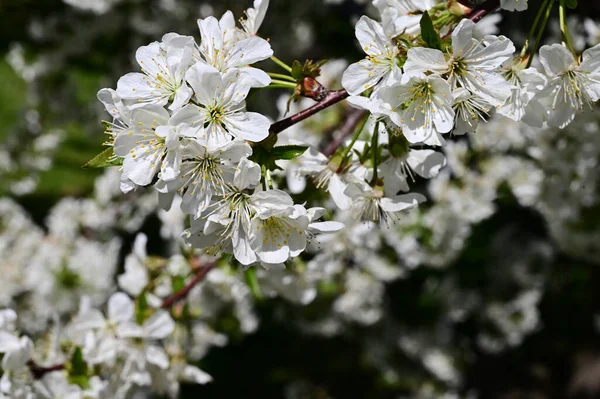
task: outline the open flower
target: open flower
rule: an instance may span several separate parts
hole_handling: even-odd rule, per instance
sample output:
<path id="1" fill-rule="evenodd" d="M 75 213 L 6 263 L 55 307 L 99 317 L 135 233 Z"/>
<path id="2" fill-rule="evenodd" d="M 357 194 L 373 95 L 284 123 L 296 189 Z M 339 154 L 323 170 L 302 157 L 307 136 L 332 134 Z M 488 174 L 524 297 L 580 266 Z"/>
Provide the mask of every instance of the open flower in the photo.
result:
<path id="1" fill-rule="evenodd" d="M 373 188 L 364 183 L 355 182 L 349 184 L 345 192 L 353 200 L 351 210 L 357 219 L 365 221 L 369 221 L 382 224 L 389 228 L 390 220 L 393 224 L 400 216 L 400 213 L 418 206 L 418 204 L 426 200 L 423 195 L 415 193 L 385 197 L 383 189 L 380 187 Z"/>
<path id="2" fill-rule="evenodd" d="M 373 3 L 378 9 L 381 15 L 383 27 L 386 33 L 392 37 L 398 36 L 402 34 L 416 35 L 420 34 L 420 21 L 422 17 L 422 12 L 430 9 L 439 2 L 436 0 L 374 0 Z"/>
<path id="3" fill-rule="evenodd" d="M 168 125 L 169 114 L 164 108 L 157 105 L 148 105 L 148 106 L 132 109 L 131 125 L 126 129 L 121 129 L 114 141 L 114 154 L 123 158 L 123 177 L 138 185 L 143 186 L 150 184 L 158 171 L 160 171 L 165 180 L 172 180 L 177 176 L 181 161 L 180 155 L 181 147 L 179 139 L 179 129 Z"/>
<path id="4" fill-rule="evenodd" d="M 417 74 L 419 75 L 404 75 L 400 84 L 383 88 L 376 96 L 386 105 L 382 112 L 384 114 L 386 109 L 392 109 L 387 114 L 392 122 L 402 128 L 403 133 L 407 140 L 412 143 L 426 142 L 435 145 L 442 145 L 442 140 L 438 134 L 448 132 L 453 128 L 454 112 L 451 105 L 451 93 L 449 84 L 439 76 L 433 75 Z"/>
<path id="5" fill-rule="evenodd" d="M 181 209 L 187 214 L 193 215 L 194 218 L 198 218 L 210 203 L 213 195 L 225 195 L 229 190 L 229 186 L 234 179 L 234 174 L 238 168 L 238 163 L 252 153 L 250 146 L 245 142 L 236 140 L 219 149 L 212 150 L 196 142 L 192 142 L 186 149 L 184 155 L 185 161 L 179 181 L 181 186 L 182 200 Z"/>
<path id="6" fill-rule="evenodd" d="M 492 106 L 476 95 L 463 88 L 457 88 L 452 91 L 453 101 L 453 108 L 455 112 L 455 117 L 453 134 L 458 135 L 462 135 L 468 133 L 474 133 L 479 125 L 480 120 L 485 122 L 489 117 Z"/>
<path id="7" fill-rule="evenodd" d="M 247 66 L 260 61 L 264 60 L 274 55 L 270 45 L 266 40 L 256 36 L 244 37 L 235 26 L 235 20 L 232 13 L 228 11 L 219 21 L 212 16 L 197 21 L 202 39 L 199 48 L 199 60 L 215 68 L 224 74 L 234 69 L 238 69 L 251 76 L 251 86 L 256 87 L 264 87 L 271 82 L 270 77 L 262 70 Z M 263 11 L 260 7 L 254 21 L 256 29 L 258 29 L 258 18 Z"/>
<path id="8" fill-rule="evenodd" d="M 233 69 L 223 75 L 215 68 L 202 63 L 197 63 L 186 72 L 186 78 L 194 90 L 198 105 L 190 104 L 184 107 L 172 117 L 170 123 L 174 125 L 185 123 L 192 126 L 193 131 L 189 133 L 203 140 L 210 149 L 220 148 L 226 145 L 235 138 L 256 142 L 263 141 L 269 134 L 270 121 L 264 116 L 254 112 L 245 112 L 245 99 L 251 87 L 251 80 L 244 74 L 238 70 Z"/>
<path id="9" fill-rule="evenodd" d="M 251 222 L 250 245 L 260 260 L 268 264 L 278 264 L 283 263 L 291 257 L 297 256 L 306 248 L 307 240 L 306 232 L 311 219 L 309 217 L 305 208 L 300 205 L 294 205 L 292 198 L 284 192 L 279 190 L 269 190 L 254 194 L 252 200 L 252 206 L 257 211 Z"/>
<path id="10" fill-rule="evenodd" d="M 357 23 L 355 28 L 356 36 L 362 48 L 367 55 L 366 59 L 360 61 L 349 66 L 344 73 L 342 79 L 342 86 L 352 95 L 357 95 L 381 82 L 383 86 L 391 83 L 397 80 L 401 75 L 401 71 L 396 62 L 396 57 L 398 54 L 398 48 L 385 33 L 381 25 L 375 21 L 363 15 Z"/>
<path id="11" fill-rule="evenodd" d="M 548 97 L 552 100 L 552 109 L 548 111 L 548 117 L 547 121 L 549 125 L 562 128 L 572 122 L 577 111 L 583 110 L 585 106 L 591 107 L 600 97 L 600 45 L 595 46 L 583 52 L 580 64 L 569 50 L 560 44 L 542 46 L 540 50 L 540 61 L 550 79 L 547 88 L 542 95 Z"/>
<path id="12" fill-rule="evenodd" d="M 428 149 L 409 149 L 405 155 L 400 157 L 391 156 L 379 166 L 384 180 L 385 195 L 390 196 L 394 196 L 400 191 L 409 191 L 409 186 L 407 182 L 408 177 L 414 181 L 414 174 L 427 179 L 434 177 L 439 173 L 440 169 L 446 165 L 446 159 L 442 153 Z"/>
<path id="13" fill-rule="evenodd" d="M 193 52 L 195 47 L 194 38 L 171 33 L 164 36 L 162 43 L 154 42 L 147 46 L 140 47 L 136 53 L 136 58 L 142 69 L 142 73 L 129 73 L 118 80 L 117 92 L 122 99 L 137 100 L 139 105 L 150 104 L 166 105 L 170 101 L 169 109 L 176 110 L 186 104 L 192 95 L 192 91 L 186 84 L 184 79 L 187 68 L 193 64 Z"/>
<path id="14" fill-rule="evenodd" d="M 269 0 L 254 0 L 253 7 L 246 10 L 246 17 L 239 20 L 243 28 L 244 33 L 249 37 L 256 35 L 263 21 L 267 11 L 269 4 Z"/>
<path id="15" fill-rule="evenodd" d="M 475 94 L 494 106 L 501 106 L 511 94 L 511 89 L 509 84 L 497 71 L 501 64 L 512 56 L 515 48 L 512 42 L 503 36 L 493 39 L 486 39 L 487 46 L 473 38 L 474 23 L 467 19 L 463 19 L 452 33 L 452 53 L 447 60 L 441 50 L 426 48 L 411 48 L 408 52 L 408 57 L 404 66 L 405 70 L 416 73 L 429 71 L 447 76 L 452 88 L 462 87 Z"/>

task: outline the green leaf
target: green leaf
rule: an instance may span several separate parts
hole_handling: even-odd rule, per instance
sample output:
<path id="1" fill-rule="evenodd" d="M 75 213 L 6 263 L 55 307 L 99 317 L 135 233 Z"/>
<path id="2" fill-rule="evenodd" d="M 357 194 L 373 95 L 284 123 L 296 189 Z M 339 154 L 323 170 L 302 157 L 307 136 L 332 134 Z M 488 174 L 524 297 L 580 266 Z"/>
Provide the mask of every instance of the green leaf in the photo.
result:
<path id="1" fill-rule="evenodd" d="M 292 65 L 292 77 L 298 81 L 302 80 L 303 76 L 302 72 L 303 68 L 303 67 L 299 60 L 295 60 Z"/>
<path id="2" fill-rule="evenodd" d="M 85 376 L 87 373 L 87 365 L 83 357 L 82 351 L 80 347 L 76 347 L 71 359 L 71 364 L 70 375 L 75 376 Z"/>
<path id="3" fill-rule="evenodd" d="M 113 147 L 108 148 L 93 158 L 81 167 L 85 169 L 90 168 L 101 168 L 113 166 L 119 166 L 123 164 L 123 158 L 117 158 L 114 154 Z"/>
<path id="4" fill-rule="evenodd" d="M 303 154 L 308 148 L 307 146 L 295 145 L 287 145 L 283 146 L 274 147 L 270 152 L 272 158 L 277 160 L 281 159 L 286 160 L 290 160 L 295 158 Z"/>
<path id="5" fill-rule="evenodd" d="M 578 1 L 576 0 L 565 0 L 565 6 L 571 9 L 575 9 L 578 5 Z"/>
<path id="6" fill-rule="evenodd" d="M 424 40 L 428 47 L 436 49 L 441 49 L 441 42 L 440 37 L 438 33 L 435 29 L 432 21 L 427 11 L 425 11 L 420 21 L 421 32 L 421 36 L 423 40 Z"/>

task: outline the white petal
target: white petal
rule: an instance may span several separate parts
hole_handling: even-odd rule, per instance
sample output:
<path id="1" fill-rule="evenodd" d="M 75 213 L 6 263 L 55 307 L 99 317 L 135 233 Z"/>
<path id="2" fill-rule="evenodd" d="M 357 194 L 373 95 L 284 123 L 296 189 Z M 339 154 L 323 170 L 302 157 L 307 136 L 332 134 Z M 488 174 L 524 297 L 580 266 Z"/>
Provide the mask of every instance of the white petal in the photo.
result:
<path id="1" fill-rule="evenodd" d="M 255 263 L 258 259 L 250 243 L 250 239 L 246 233 L 246 229 L 242 227 L 233 233 L 232 238 L 232 243 L 234 256 L 241 264 L 246 266 Z"/>
<path id="2" fill-rule="evenodd" d="M 397 212 L 413 208 L 420 203 L 425 201 L 426 199 L 423 195 L 414 193 L 410 193 L 389 198 L 382 198 L 380 203 L 383 210 L 387 212 Z"/>
<path id="3" fill-rule="evenodd" d="M 347 90 L 350 95 L 357 95 L 369 88 L 377 84 L 377 82 L 389 72 L 389 67 L 384 65 L 374 65 L 371 61 L 364 59 L 356 63 L 350 65 L 344 72 L 342 79 L 342 86 Z"/>
<path id="4" fill-rule="evenodd" d="M 330 233 L 339 231 L 346 226 L 342 223 L 334 221 L 328 221 L 326 222 L 317 222 L 309 224 L 309 229 L 313 230 L 320 233 Z"/>
<path id="5" fill-rule="evenodd" d="M 145 105 L 145 106 L 137 108 L 132 111 L 132 119 L 135 123 L 136 127 L 148 129 L 154 129 L 158 126 L 167 124 L 170 117 L 169 112 L 161 106 L 157 105 Z"/>
<path id="6" fill-rule="evenodd" d="M 123 338 L 144 338 L 145 334 L 143 327 L 133 322 L 129 321 L 121 322 L 117 327 L 117 331 L 116 333 L 118 337 Z"/>
<path id="7" fill-rule="evenodd" d="M 293 206 L 293 200 L 288 194 L 280 190 L 276 189 L 272 190 L 255 192 L 252 196 L 252 205 L 260 216 L 265 219 L 281 211 L 283 211 Z"/>
<path id="8" fill-rule="evenodd" d="M 183 371 L 183 377 L 185 381 L 198 384 L 205 384 L 213 380 L 211 376 L 197 367 L 190 365 L 186 365 Z M 268 1 L 267 2 L 268 5 Z"/>
<path id="9" fill-rule="evenodd" d="M 427 179 L 435 177 L 439 173 L 440 169 L 446 165 L 446 158 L 442 153 L 431 150 L 415 150 L 410 150 L 407 162 L 411 169 L 420 176 Z"/>
<path id="10" fill-rule="evenodd" d="M 162 369 L 167 369 L 169 366 L 169 359 L 163 349 L 153 345 L 151 345 L 146 348 L 146 359 L 149 363 L 154 365 Z"/>
<path id="11" fill-rule="evenodd" d="M 174 331 L 175 323 L 167 311 L 160 310 L 155 313 L 148 319 L 144 323 L 144 329 L 148 338 L 155 339 L 163 339 L 170 335 Z"/>
<path id="12" fill-rule="evenodd" d="M 384 32 L 382 26 L 377 22 L 363 15 L 356 24 L 355 27 L 355 34 L 363 50 L 370 55 L 375 55 L 390 51 L 394 46 Z"/>
<path id="13" fill-rule="evenodd" d="M 196 97 L 201 105 L 212 105 L 214 99 L 216 94 L 223 85 L 223 81 L 220 72 L 215 68 L 202 62 L 198 62 L 188 69 L 185 76 L 187 81 L 194 91 Z"/>
<path id="14" fill-rule="evenodd" d="M 240 71 L 250 76 L 252 81 L 252 87 L 259 88 L 268 86 L 271 82 L 271 77 L 265 72 L 260 69 L 251 67 L 244 67 L 239 69 Z"/>
<path id="15" fill-rule="evenodd" d="M 330 179 L 327 189 L 337 207 L 343 210 L 347 210 L 351 208 L 352 202 L 350 198 L 345 194 L 346 186 L 337 174 L 334 174 Z"/>
<path id="16" fill-rule="evenodd" d="M 558 75 L 567 70 L 576 61 L 570 51 L 560 44 L 554 44 L 552 45 L 546 45 L 541 47 L 539 51 L 541 64 L 544 66 L 545 70 L 548 75 Z"/>
<path id="17" fill-rule="evenodd" d="M 231 50 L 227 60 L 228 66 L 233 68 L 250 64 L 270 58 L 273 54 L 270 44 L 264 39 L 255 36 L 236 42 L 234 46 Z"/>
<path id="18" fill-rule="evenodd" d="M 253 142 L 259 142 L 265 139 L 269 134 L 270 123 L 267 117 L 261 114 L 254 112 L 239 112 L 228 116 L 225 118 L 225 124 L 229 132 L 235 136 Z"/>
<path id="19" fill-rule="evenodd" d="M 172 103 L 168 108 L 173 111 L 178 109 L 182 107 L 188 103 L 193 94 L 192 89 L 184 83 L 176 90 L 175 95 Z"/>
<path id="20" fill-rule="evenodd" d="M 454 56 L 460 55 L 466 52 L 470 49 L 473 44 L 473 29 L 475 25 L 472 21 L 467 19 L 463 19 L 454 30 L 452 34 L 452 47 Z"/>
<path id="21" fill-rule="evenodd" d="M 448 70 L 448 65 L 443 53 L 440 50 L 427 48 L 417 47 L 419 48 L 411 48 L 407 54 L 407 60 L 404 66 L 404 70 L 409 74 L 413 74 L 419 72 L 425 72 L 429 71 L 441 74 Z"/>
<path id="22" fill-rule="evenodd" d="M 84 332 L 92 329 L 101 328 L 105 325 L 106 321 L 104 317 L 100 311 L 95 309 L 91 309 L 83 313 L 77 315 L 73 320 L 71 326 L 75 331 L 79 331 Z"/>
<path id="23" fill-rule="evenodd" d="M 582 55 L 582 62 L 578 69 L 582 71 L 587 72 L 591 74 L 600 74 L 600 44 L 595 46 L 584 51 Z"/>
<path id="24" fill-rule="evenodd" d="M 129 296 L 121 292 L 117 292 L 110 297 L 108 303 L 108 318 L 113 321 L 118 322 L 127 321 L 132 320 L 135 314 L 135 307 L 134 303 Z"/>
<path id="25" fill-rule="evenodd" d="M 156 103 L 163 105 L 167 103 L 168 99 L 161 94 L 157 89 L 151 86 L 148 81 L 150 78 L 144 74 L 140 73 L 128 73 L 120 78 L 117 83 L 117 94 L 124 99 L 156 99 Z"/>
<path id="26" fill-rule="evenodd" d="M 260 181 L 261 177 L 261 170 L 260 165 L 246 159 L 242 159 L 238 165 L 237 169 L 234 175 L 233 183 L 235 187 L 241 190 L 257 185 Z"/>
<path id="27" fill-rule="evenodd" d="M 205 121 L 206 113 L 199 107 L 193 104 L 189 104 L 180 109 L 181 110 L 176 111 L 169 121 L 169 124 L 176 126 L 182 124 L 189 124 L 190 126 L 186 131 L 185 136 L 196 136 L 198 132 L 202 127 Z"/>

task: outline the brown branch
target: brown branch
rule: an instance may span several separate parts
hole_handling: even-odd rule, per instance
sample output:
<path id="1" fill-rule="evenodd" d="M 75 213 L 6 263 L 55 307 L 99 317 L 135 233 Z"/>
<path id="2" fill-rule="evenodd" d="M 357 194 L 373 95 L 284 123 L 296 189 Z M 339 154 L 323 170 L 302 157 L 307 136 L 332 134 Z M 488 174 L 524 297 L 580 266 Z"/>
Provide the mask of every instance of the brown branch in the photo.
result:
<path id="1" fill-rule="evenodd" d="M 55 371 L 59 371 L 65 369 L 65 364 L 58 364 L 46 367 L 40 366 L 36 364 L 33 360 L 28 360 L 27 364 L 34 378 L 34 379 L 38 380 L 42 378 L 46 374 Z"/>
<path id="2" fill-rule="evenodd" d="M 322 153 L 328 157 L 334 154 L 337 149 L 344 141 L 347 137 L 351 135 L 365 115 L 367 114 L 367 111 L 358 109 L 352 109 L 341 127 L 339 132 L 336 136 L 327 146 Z"/>
<path id="3" fill-rule="evenodd" d="M 270 133 L 275 135 L 280 133 L 286 129 L 310 117 L 326 108 L 327 108 L 347 98 L 349 95 L 345 88 L 340 90 L 327 92 L 323 99 L 316 104 L 287 118 L 274 123 L 270 127 Z"/>
<path id="4" fill-rule="evenodd" d="M 161 306 L 162 309 L 167 309 L 171 307 L 178 302 L 186 298 L 190 291 L 199 283 L 205 278 L 209 271 L 211 271 L 215 266 L 215 262 L 212 262 L 199 267 L 195 271 L 195 276 L 180 290 L 168 297 L 164 300 Z"/>
<path id="5" fill-rule="evenodd" d="M 493 12 L 500 7 L 500 0 L 488 0 L 480 7 L 475 8 L 470 14 L 465 17 L 469 19 L 475 23 L 479 22 L 480 20 L 488 14 Z"/>

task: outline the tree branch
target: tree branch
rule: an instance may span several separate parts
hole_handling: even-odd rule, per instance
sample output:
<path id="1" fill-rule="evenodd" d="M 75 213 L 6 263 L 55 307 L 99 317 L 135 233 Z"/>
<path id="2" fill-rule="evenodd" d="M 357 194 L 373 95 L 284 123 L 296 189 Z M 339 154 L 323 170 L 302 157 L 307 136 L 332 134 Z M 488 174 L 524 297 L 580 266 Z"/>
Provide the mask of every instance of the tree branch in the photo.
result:
<path id="1" fill-rule="evenodd" d="M 344 89 L 327 92 L 323 99 L 314 105 L 287 118 L 274 123 L 270 127 L 270 133 L 275 134 L 275 135 L 290 127 L 329 107 L 349 97 L 348 92 Z"/>
<path id="2" fill-rule="evenodd" d="M 32 360 L 28 360 L 27 364 L 34 378 L 34 379 L 38 380 L 42 378 L 46 374 L 55 371 L 59 371 L 65 369 L 65 364 L 58 364 L 46 367 L 40 366 Z"/>
<path id="3" fill-rule="evenodd" d="M 186 298 L 190 291 L 199 283 L 205 278 L 209 271 L 215 267 L 215 262 L 211 262 L 199 267 L 195 271 L 195 276 L 180 290 L 168 297 L 164 300 L 161 306 L 162 309 L 167 309 L 169 308 L 178 302 Z"/>
<path id="4" fill-rule="evenodd" d="M 488 0 L 479 7 L 473 9 L 471 13 L 465 17 L 476 23 L 480 21 L 480 20 L 488 14 L 493 12 L 500 7 L 500 0 Z"/>
<path id="5" fill-rule="evenodd" d="M 329 156 L 333 155 L 337 149 L 344 141 L 347 137 L 351 135 L 358 125 L 362 119 L 367 113 L 367 111 L 358 109 L 353 109 L 346 118 L 339 132 L 333 140 L 326 147 L 323 152 L 324 155 Z"/>

